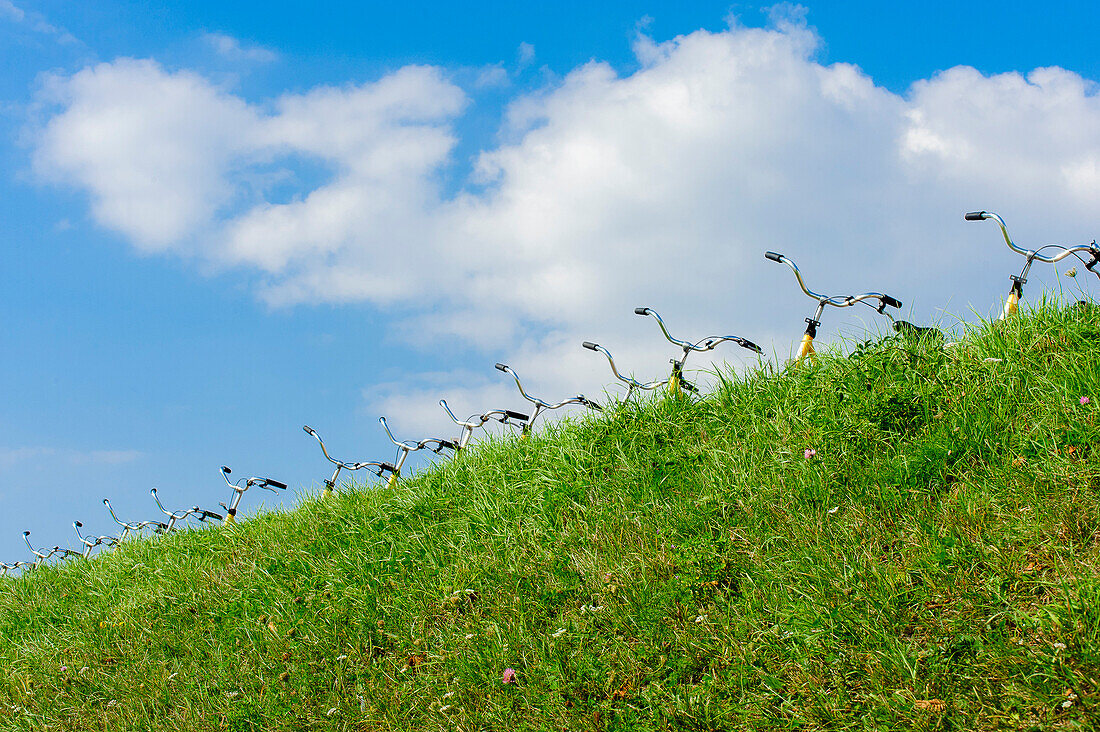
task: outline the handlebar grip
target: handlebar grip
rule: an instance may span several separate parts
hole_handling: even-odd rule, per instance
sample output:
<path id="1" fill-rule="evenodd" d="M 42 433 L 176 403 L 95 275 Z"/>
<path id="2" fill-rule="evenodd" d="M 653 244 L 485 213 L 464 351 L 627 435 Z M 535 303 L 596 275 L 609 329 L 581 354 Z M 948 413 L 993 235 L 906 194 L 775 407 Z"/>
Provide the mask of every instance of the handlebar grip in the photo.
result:
<path id="1" fill-rule="evenodd" d="M 635 314 L 644 316 L 648 314 L 649 309 L 646 307 L 639 307 L 634 310 Z"/>
<path id="2" fill-rule="evenodd" d="M 740 345 L 757 353 L 762 353 L 762 348 L 753 342 L 747 339 L 741 338 Z"/>
<path id="3" fill-rule="evenodd" d="M 976 212 L 969 212 L 964 215 L 964 219 L 968 221 L 980 221 L 985 219 L 986 211 L 980 211 Z"/>
<path id="4" fill-rule="evenodd" d="M 450 440 L 440 440 L 440 445 L 441 449 L 446 448 L 453 450 L 458 450 L 456 443 Z"/>
<path id="5" fill-rule="evenodd" d="M 288 486 L 284 483 L 269 478 L 265 480 L 267 484 L 274 487 L 283 489 L 287 489 Z"/>
<path id="6" fill-rule="evenodd" d="M 902 306 L 902 302 L 888 295 L 884 294 L 882 300 L 885 305 L 896 308 L 900 309 Z"/>
<path id="7" fill-rule="evenodd" d="M 506 372 L 508 368 L 505 364 L 500 363 L 496 363 L 495 368 L 503 372 Z"/>
<path id="8" fill-rule="evenodd" d="M 315 435 L 315 431 L 309 426 L 304 424 L 303 429 L 306 433 L 312 435 L 310 436 Z"/>
<path id="9" fill-rule="evenodd" d="M 596 351 L 598 346 L 592 342 L 586 341 L 582 343 L 582 347 L 591 350 Z"/>
<path id="10" fill-rule="evenodd" d="M 526 421 L 529 417 L 527 415 L 510 410 L 504 410 L 506 415 L 511 418 L 516 419 L 520 421 Z"/>
<path id="11" fill-rule="evenodd" d="M 223 473 L 230 474 L 232 473 L 232 470 L 227 466 L 222 465 L 220 469 Z"/>
<path id="12" fill-rule="evenodd" d="M 768 250 L 765 254 L 766 259 L 777 262 L 781 262 L 783 255 Z"/>

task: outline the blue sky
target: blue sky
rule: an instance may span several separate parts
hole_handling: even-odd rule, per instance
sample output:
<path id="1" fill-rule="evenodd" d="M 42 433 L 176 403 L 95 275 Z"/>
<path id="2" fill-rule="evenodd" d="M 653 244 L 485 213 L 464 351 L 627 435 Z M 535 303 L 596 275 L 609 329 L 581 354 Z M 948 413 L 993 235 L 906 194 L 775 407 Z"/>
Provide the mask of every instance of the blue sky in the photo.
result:
<path id="1" fill-rule="evenodd" d="M 812 2 L 805 8 L 718 3 L 428 4 L 71 3 L 0 0 L 0 221 L 3 225 L 0 436 L 0 560 L 25 558 L 20 533 L 29 528 L 37 544 L 72 543 L 71 520 L 110 532 L 103 496 L 129 518 L 153 518 L 152 485 L 174 506 L 226 501 L 218 465 L 313 487 L 328 471 L 301 424 L 316 426 L 335 453 L 356 460 L 390 458 L 377 418 L 384 411 L 401 437 L 452 436 L 439 396 L 472 410 L 523 406 L 491 364 L 506 359 L 545 397 L 602 393 L 607 367 L 578 347 L 581 339 L 599 340 L 646 378 L 657 377 L 669 355 L 651 325 L 631 315 L 633 305 L 653 305 L 686 337 L 733 330 L 786 357 L 811 306 L 760 253 L 785 250 L 820 289 L 884 289 L 902 299 L 912 320 L 948 323 L 990 312 L 1018 265 L 990 226 L 962 223 L 962 211 L 997 209 L 1025 244 L 1089 240 L 1096 236 L 1100 143 L 1095 4 L 891 4 Z M 830 313 L 822 338 L 858 337 L 877 322 L 868 314 Z M 1036 273 L 1029 291 L 1076 282 Z"/>

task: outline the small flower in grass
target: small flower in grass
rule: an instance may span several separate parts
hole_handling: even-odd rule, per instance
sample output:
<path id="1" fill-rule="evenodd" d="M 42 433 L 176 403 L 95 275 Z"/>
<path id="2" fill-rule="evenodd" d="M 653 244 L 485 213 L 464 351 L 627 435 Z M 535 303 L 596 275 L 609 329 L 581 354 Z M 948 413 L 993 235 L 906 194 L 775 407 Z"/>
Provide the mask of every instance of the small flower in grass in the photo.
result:
<path id="1" fill-rule="evenodd" d="M 561 636 L 566 632 L 566 628 L 559 628 L 557 631 L 552 634 L 552 637 L 557 638 Z"/>
<path id="2" fill-rule="evenodd" d="M 1053 646 L 1056 650 L 1064 650 L 1067 648 L 1066 644 L 1059 642 L 1057 642 L 1053 644 Z"/>
<path id="3" fill-rule="evenodd" d="M 516 683 L 516 672 L 511 668 L 506 668 L 502 675 L 502 682 L 505 684 L 512 684 Z"/>
<path id="4" fill-rule="evenodd" d="M 63 673 L 68 671 L 68 667 L 66 665 L 62 665 L 59 670 Z"/>
<path id="5" fill-rule="evenodd" d="M 1085 396 L 1081 396 L 1079 401 L 1081 405 L 1085 405 L 1089 403 L 1090 401 L 1089 397 Z"/>
<path id="6" fill-rule="evenodd" d="M 804 450 L 804 459 L 809 459 L 817 455 L 816 449 L 808 448 Z"/>
<path id="7" fill-rule="evenodd" d="M 828 509 L 827 513 L 830 515 L 835 514 L 839 510 L 839 506 L 836 506 L 829 509 Z"/>

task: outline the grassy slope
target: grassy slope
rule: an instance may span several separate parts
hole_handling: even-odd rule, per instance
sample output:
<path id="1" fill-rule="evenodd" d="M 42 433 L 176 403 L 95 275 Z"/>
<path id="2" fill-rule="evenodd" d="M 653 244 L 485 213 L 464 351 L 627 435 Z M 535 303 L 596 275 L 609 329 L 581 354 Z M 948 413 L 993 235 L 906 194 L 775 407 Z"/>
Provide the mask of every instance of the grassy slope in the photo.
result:
<path id="1" fill-rule="evenodd" d="M 889 341 L 851 358 L 823 358 L 817 366 L 732 380 L 701 403 L 660 401 L 549 429 L 531 441 L 490 444 L 405 482 L 395 492 L 353 492 L 228 527 L 133 543 L 97 559 L 38 571 L 0 587 L 0 728 L 25 730 L 218 729 L 706 729 L 1091 728 L 1100 716 L 1100 584 L 1097 521 L 1100 511 L 1100 314 L 1044 308 L 1030 317 L 981 329 L 949 352 Z M 510 666 L 517 683 L 500 682 Z"/>

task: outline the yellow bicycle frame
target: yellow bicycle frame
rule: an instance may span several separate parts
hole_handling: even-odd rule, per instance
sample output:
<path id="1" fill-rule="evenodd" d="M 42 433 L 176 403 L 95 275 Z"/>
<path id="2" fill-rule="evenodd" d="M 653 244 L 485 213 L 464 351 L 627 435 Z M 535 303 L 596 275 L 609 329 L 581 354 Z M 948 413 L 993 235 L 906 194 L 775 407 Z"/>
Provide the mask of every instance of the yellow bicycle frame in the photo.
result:
<path id="1" fill-rule="evenodd" d="M 1018 304 L 1021 298 L 1014 292 L 1012 292 L 1005 301 L 1001 318 L 1003 320 L 1015 315 L 1018 311 Z"/>
<path id="2" fill-rule="evenodd" d="M 806 356 L 815 357 L 815 351 L 813 345 L 814 338 L 810 333 L 805 333 L 801 341 L 796 357 L 796 362 L 801 362 Z"/>

